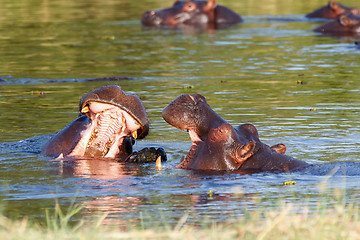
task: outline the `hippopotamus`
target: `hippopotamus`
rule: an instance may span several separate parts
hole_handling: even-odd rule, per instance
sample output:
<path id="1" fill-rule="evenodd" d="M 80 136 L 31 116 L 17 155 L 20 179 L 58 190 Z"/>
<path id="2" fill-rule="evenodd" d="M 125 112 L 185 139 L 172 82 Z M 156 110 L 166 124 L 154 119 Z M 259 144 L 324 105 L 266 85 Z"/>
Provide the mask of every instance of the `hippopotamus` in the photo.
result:
<path id="1" fill-rule="evenodd" d="M 359 15 L 360 13 L 359 9 L 345 6 L 339 3 L 334 1 L 330 1 L 327 5 L 320 8 L 306 15 L 306 17 L 311 18 L 319 18 L 332 19 L 336 19 L 342 15 L 346 15 L 350 14 Z"/>
<path id="2" fill-rule="evenodd" d="M 313 30 L 316 32 L 338 36 L 349 36 L 353 37 L 358 38 L 360 37 L 360 15 L 356 15 L 350 14 L 346 16 L 344 15 L 341 16 L 337 19 L 327 23 Z"/>
<path id="3" fill-rule="evenodd" d="M 213 111 L 206 101 L 205 97 L 199 94 L 185 94 L 178 97 L 174 100 L 163 110 L 162 115 L 165 121 L 171 125 L 182 130 L 187 130 L 190 136 L 192 143 L 190 150 L 186 157 L 175 167 L 185 169 L 222 171 L 221 170 L 231 171 L 240 170 L 244 172 L 263 171 L 292 171 L 299 170 L 310 165 L 307 163 L 284 154 L 287 147 L 283 144 L 278 144 L 272 147 L 261 142 L 256 127 L 249 123 L 234 127 Z"/>
<path id="4" fill-rule="evenodd" d="M 175 1 L 172 7 L 171 7 L 156 11 L 147 11 L 143 13 L 141 21 L 144 26 L 177 28 L 185 25 L 186 26 L 202 27 L 207 28 L 214 29 L 228 26 L 241 23 L 243 20 L 241 16 L 225 6 L 218 5 L 216 0 L 202 1 Z"/>
<path id="5" fill-rule="evenodd" d="M 137 95 L 129 95 L 122 91 L 121 87 L 116 85 L 107 85 L 99 88 L 83 96 L 79 105 L 79 116 L 49 140 L 45 145 L 42 151 L 42 155 L 53 157 L 63 156 L 64 157 L 114 158 L 125 159 L 133 153 L 132 147 L 136 139 L 141 139 L 147 136 L 149 129 L 149 124 L 144 105 Z M 146 148 L 144 154 L 138 154 L 143 157 L 145 154 L 150 155 L 152 154 L 159 155 L 155 148 L 150 150 Z M 132 159 L 135 163 L 139 159 Z M 163 151 L 158 149 L 162 155 Z"/>

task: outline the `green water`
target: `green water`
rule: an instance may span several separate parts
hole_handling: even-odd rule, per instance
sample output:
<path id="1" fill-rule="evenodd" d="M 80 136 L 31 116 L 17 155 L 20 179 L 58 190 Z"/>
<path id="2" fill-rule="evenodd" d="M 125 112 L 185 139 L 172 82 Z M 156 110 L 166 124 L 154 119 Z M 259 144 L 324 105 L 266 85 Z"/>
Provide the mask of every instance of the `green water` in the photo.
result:
<path id="1" fill-rule="evenodd" d="M 170 126 L 161 118 L 161 111 L 173 99 L 183 93 L 199 93 L 205 96 L 213 109 L 233 125 L 250 122 L 257 127 L 263 142 L 270 144 L 282 142 L 287 145 L 287 154 L 311 163 L 323 163 L 343 161 L 359 162 L 360 52 L 352 42 L 320 36 L 310 31 L 323 23 L 307 21 L 302 15 L 320 6 L 324 1 L 240 1 L 220 1 L 242 15 L 246 21 L 241 25 L 217 31 L 189 32 L 142 29 L 139 20 L 144 10 L 164 8 L 171 4 L 167 1 L 4 1 L 0 10 L 0 79 L 0 111 L 0 205 L 4 206 L 6 215 L 13 217 L 29 216 L 36 219 L 43 219 L 46 208 L 53 208 L 55 199 L 59 199 L 61 205 L 66 206 L 76 197 L 76 202 L 86 205 L 80 217 L 91 217 L 109 213 L 108 223 L 137 223 L 142 217 L 149 224 L 161 222 L 161 216 L 175 224 L 185 211 L 190 213 L 189 222 L 204 218 L 221 221 L 242 216 L 244 209 L 273 208 L 280 197 L 295 204 L 314 206 L 322 193 L 317 188 L 325 177 L 306 174 L 278 174 L 266 173 L 242 176 L 235 174 L 202 175 L 173 168 L 191 147 L 188 134 Z M 114 163 L 81 163 L 77 166 L 60 166 L 37 154 L 50 133 L 60 130 L 77 116 L 79 99 L 86 93 L 106 84 L 118 84 L 128 93 L 137 94 L 145 104 L 151 124 L 150 136 L 136 144 L 137 149 L 148 146 L 163 146 L 167 152 L 169 160 L 160 173 L 152 165 L 130 166 Z M 345 190 L 349 199 L 359 200 L 359 176 L 335 176 L 329 180 L 326 192 L 331 193 L 335 187 Z M 83 82 L 84 79 L 110 76 L 128 77 L 134 79 L 112 82 Z M 297 180 L 296 186 L 283 187 L 282 183 L 289 179 Z M 289 18 L 296 21 L 268 21 L 269 18 Z M 346 5 L 360 7 L 356 1 L 341 1 Z M 212 189 L 217 195 L 210 199 L 207 192 Z M 244 194 L 238 197 L 235 193 L 240 189 Z M 31 142 L 23 140 L 35 137 Z"/>

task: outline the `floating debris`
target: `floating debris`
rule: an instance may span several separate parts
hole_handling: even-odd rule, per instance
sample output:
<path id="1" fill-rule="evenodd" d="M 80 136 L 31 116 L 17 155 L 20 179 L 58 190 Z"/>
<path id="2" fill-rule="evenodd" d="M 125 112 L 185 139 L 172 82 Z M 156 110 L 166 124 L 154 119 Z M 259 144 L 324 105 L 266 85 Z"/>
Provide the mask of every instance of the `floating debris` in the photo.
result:
<path id="1" fill-rule="evenodd" d="M 296 181 L 286 181 L 285 180 L 284 185 L 295 185 L 296 183 Z"/>
<path id="2" fill-rule="evenodd" d="M 111 35 L 106 35 L 101 37 L 103 38 L 101 39 L 106 40 L 114 40 L 117 38 L 115 36 Z"/>
<path id="3" fill-rule="evenodd" d="M 214 195 L 214 191 L 212 190 L 211 189 L 208 193 L 208 198 L 211 199 L 212 199 Z"/>
<path id="4" fill-rule="evenodd" d="M 192 89 L 195 87 L 192 85 L 186 85 L 182 87 L 184 88 L 182 89 L 186 89 L 184 90 L 188 89 Z"/>
<path id="5" fill-rule="evenodd" d="M 31 95 L 45 95 L 46 93 L 47 92 L 41 91 L 31 91 Z"/>

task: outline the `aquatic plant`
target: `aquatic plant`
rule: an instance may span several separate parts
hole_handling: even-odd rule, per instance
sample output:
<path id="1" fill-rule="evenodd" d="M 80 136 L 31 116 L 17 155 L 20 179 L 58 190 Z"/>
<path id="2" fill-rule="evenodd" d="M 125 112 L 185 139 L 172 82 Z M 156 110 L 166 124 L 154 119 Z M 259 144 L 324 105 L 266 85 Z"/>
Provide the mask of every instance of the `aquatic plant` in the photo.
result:
<path id="1" fill-rule="evenodd" d="M 199 225 L 189 224 L 186 223 L 188 215 L 186 214 L 181 218 L 175 226 L 170 226 L 164 222 L 163 227 L 145 228 L 141 224 L 137 227 L 131 227 L 127 229 L 121 229 L 117 226 L 112 226 L 102 225 L 105 215 L 101 217 L 94 222 L 88 223 L 81 221 L 74 226 L 70 224 L 70 219 L 76 215 L 81 209 L 81 206 L 73 204 L 65 211 L 61 210 L 57 202 L 51 214 L 48 209 L 46 225 L 32 222 L 26 218 L 16 221 L 8 219 L 4 216 L 0 216 L 0 235 L 2 240 L 13 239 L 25 239 L 29 240 L 36 239 L 157 239 L 268 239 L 360 239 L 360 212 L 359 205 L 355 203 L 347 204 L 340 198 L 337 205 L 330 207 L 326 207 L 326 202 L 319 202 L 319 208 L 314 212 L 309 211 L 306 207 L 299 208 L 291 204 L 285 204 L 281 205 L 275 210 L 263 210 L 248 211 L 244 217 L 237 219 L 231 219 L 226 223 L 205 222 Z"/>

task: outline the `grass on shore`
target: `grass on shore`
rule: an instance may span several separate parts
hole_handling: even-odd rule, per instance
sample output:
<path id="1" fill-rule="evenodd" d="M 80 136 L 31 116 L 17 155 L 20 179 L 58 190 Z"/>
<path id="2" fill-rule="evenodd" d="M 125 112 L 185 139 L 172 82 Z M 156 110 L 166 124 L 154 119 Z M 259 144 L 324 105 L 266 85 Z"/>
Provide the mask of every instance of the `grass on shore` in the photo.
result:
<path id="1" fill-rule="evenodd" d="M 37 223 L 32 223 L 26 218 L 19 221 L 14 221 L 0 215 L 0 235 L 2 240 L 14 239 L 19 240 L 24 239 L 28 240 L 49 239 L 85 239 L 87 240 L 96 239 L 184 239 L 188 240 L 195 239 L 304 239 L 308 240 L 315 239 L 360 239 L 360 210 L 357 204 L 348 204 L 340 203 L 332 207 L 326 207 L 324 205 L 314 212 L 310 212 L 305 208 L 299 209 L 290 204 L 284 204 L 276 210 L 260 211 L 261 210 L 249 212 L 241 219 L 233 220 L 227 223 L 215 223 L 203 224 L 207 227 L 200 227 L 186 224 L 186 216 L 179 220 L 178 224 L 173 227 L 156 228 L 152 229 L 131 228 L 125 231 L 113 226 L 111 227 L 103 225 L 102 222 L 106 216 L 91 224 L 82 222 L 75 226 L 70 226 L 69 221 L 72 216 L 80 211 L 82 207 L 74 205 L 64 214 L 57 203 L 54 214 L 47 213 L 47 223 L 43 226 Z"/>

